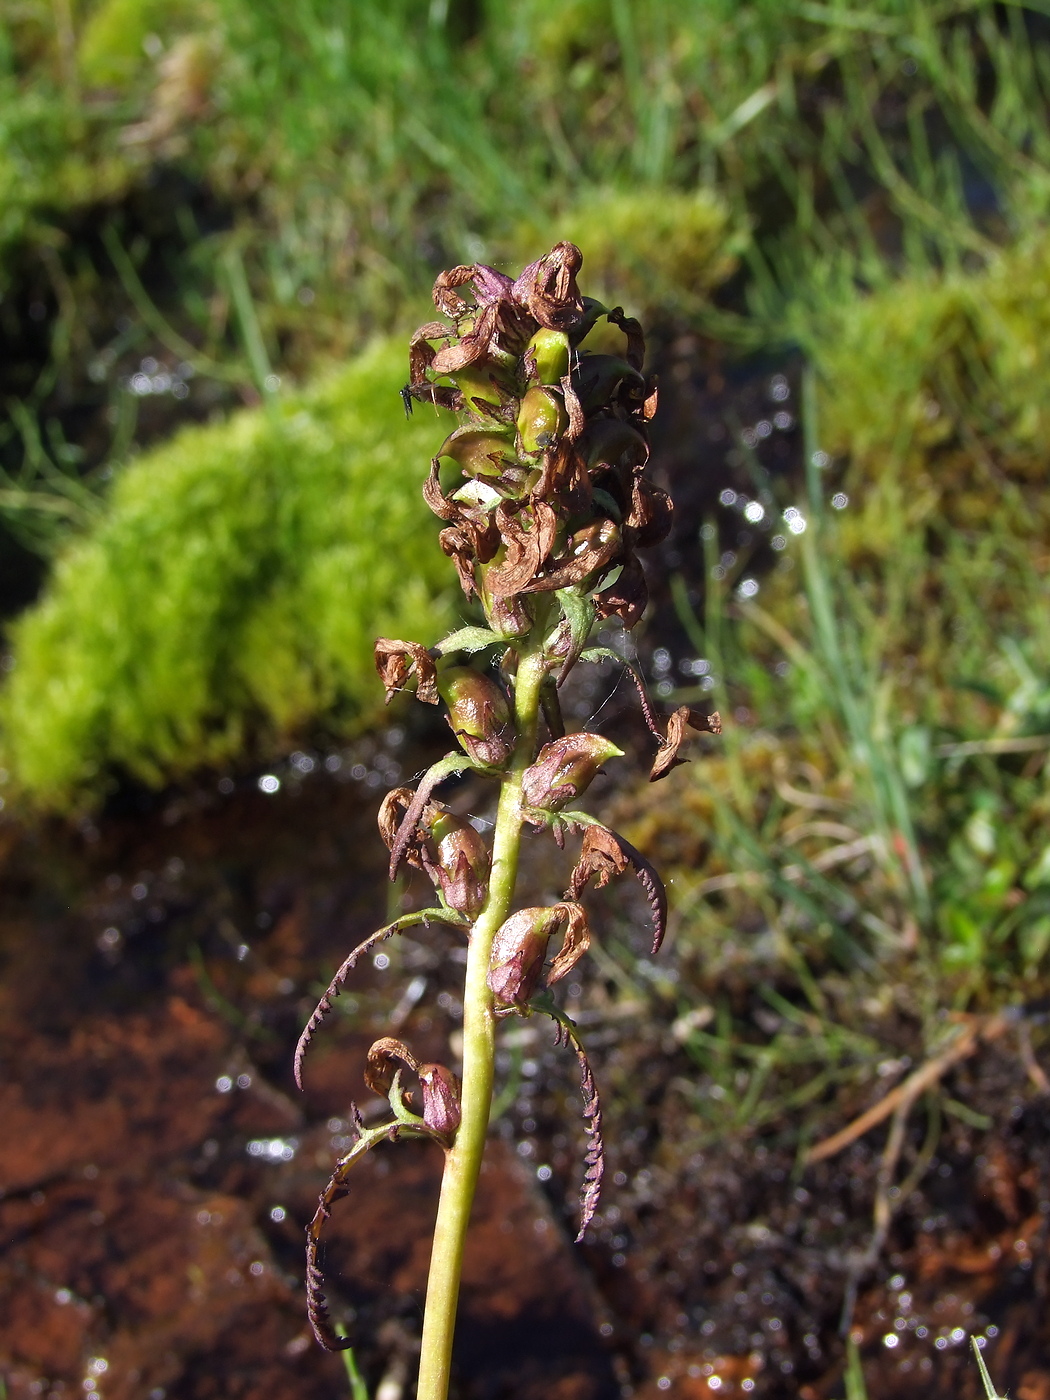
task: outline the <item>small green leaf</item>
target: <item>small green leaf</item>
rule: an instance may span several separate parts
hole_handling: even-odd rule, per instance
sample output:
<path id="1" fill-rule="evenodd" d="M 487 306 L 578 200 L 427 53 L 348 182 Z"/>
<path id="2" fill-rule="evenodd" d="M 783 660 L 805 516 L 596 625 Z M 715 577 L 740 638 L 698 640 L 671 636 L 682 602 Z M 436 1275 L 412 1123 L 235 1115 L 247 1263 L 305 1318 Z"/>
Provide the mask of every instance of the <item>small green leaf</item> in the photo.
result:
<path id="1" fill-rule="evenodd" d="M 570 635 L 569 647 L 557 679 L 559 687 L 564 681 L 584 650 L 596 618 L 594 603 L 589 596 L 584 596 L 571 589 L 558 590 L 556 596 L 562 609 L 564 621 L 568 624 Z"/>
<path id="2" fill-rule="evenodd" d="M 597 663 L 608 660 L 620 664 L 624 664 L 624 658 L 609 647 L 597 646 L 585 649 L 580 655 L 580 659 L 590 663 Z"/>
<path id="3" fill-rule="evenodd" d="M 488 629 L 475 626 L 468 626 L 454 632 L 437 644 L 436 649 L 443 657 L 456 652 L 474 653 L 492 645 L 505 644 L 505 640 L 496 633 Z"/>

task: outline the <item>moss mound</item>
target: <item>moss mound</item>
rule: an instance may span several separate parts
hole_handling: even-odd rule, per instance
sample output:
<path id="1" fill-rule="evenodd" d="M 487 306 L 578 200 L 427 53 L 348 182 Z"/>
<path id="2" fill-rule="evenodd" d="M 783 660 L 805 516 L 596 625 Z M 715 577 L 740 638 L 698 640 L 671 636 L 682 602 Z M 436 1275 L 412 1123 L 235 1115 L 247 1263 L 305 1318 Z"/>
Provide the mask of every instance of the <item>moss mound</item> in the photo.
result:
<path id="1" fill-rule="evenodd" d="M 397 391 L 404 377 L 404 346 L 384 340 L 333 378 L 272 408 L 243 411 L 226 424 L 187 431 L 128 467 L 114 486 L 110 511 L 97 532 L 73 545 L 60 561 L 45 600 L 18 622 L 13 639 L 17 665 L 0 701 L 4 753 L 17 785 L 38 801 L 60 806 L 100 789 L 116 768 L 153 783 L 248 752 L 263 752 L 322 716 L 338 730 L 353 729 L 375 714 L 379 693 L 370 656 L 376 633 L 431 639 L 451 608 L 450 568 L 432 543 L 432 527 L 418 490 L 421 472 L 442 428 L 424 413 L 406 425 Z"/>

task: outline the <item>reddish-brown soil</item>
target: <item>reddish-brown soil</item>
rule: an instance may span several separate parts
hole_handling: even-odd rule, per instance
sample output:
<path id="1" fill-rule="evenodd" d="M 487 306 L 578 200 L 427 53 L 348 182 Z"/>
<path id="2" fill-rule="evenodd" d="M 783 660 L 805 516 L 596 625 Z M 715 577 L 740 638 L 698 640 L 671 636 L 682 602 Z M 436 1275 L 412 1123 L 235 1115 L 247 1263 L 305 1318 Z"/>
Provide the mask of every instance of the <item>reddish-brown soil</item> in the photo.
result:
<path id="1" fill-rule="evenodd" d="M 174 798 L 142 816 L 116 815 L 79 831 L 1 829 L 6 895 L 0 927 L 0 1240 L 0 1359 L 8 1400 L 95 1394 L 111 1400 L 301 1400 L 350 1394 L 341 1359 L 323 1353 L 308 1335 L 302 1289 L 303 1228 L 347 1138 L 350 1100 L 375 1108 L 360 1080 L 364 1049 L 394 1022 L 421 1056 L 447 1059 L 456 1027 L 457 946 L 445 932 L 391 944 L 389 967 L 366 966 L 310 1052 L 304 1097 L 291 1085 L 290 1050 L 324 976 L 383 915 L 382 850 L 373 828 L 377 789 L 316 774 L 268 799 L 248 785 L 234 794 Z M 599 1024 L 591 1045 L 608 1112 L 609 1174 L 601 1213 L 582 1247 L 571 1245 L 581 1152 L 574 1062 L 531 1022 L 511 1027 L 507 1091 L 477 1203 L 465 1278 L 454 1392 L 463 1400 L 606 1400 L 625 1392 L 650 1400 L 728 1395 L 826 1400 L 844 1394 L 839 1316 L 852 1257 L 866 1246 L 884 1128 L 817 1168 L 799 1171 L 788 1136 L 738 1134 L 698 1151 L 677 1105 L 675 1084 L 692 1070 L 651 1010 L 633 1022 Z M 883 1254 L 862 1278 L 854 1322 L 871 1400 L 980 1394 L 965 1338 L 980 1332 L 999 1387 L 1022 1400 L 1050 1398 L 1047 1231 L 1050 1220 L 1050 1103 L 1026 1077 L 1014 1043 L 1003 1039 L 954 1070 L 950 1090 L 973 1120 L 951 1119 L 917 1192 L 901 1204 Z M 331 1220 L 326 1260 L 333 1316 L 352 1333 L 370 1388 L 412 1374 L 440 1164 L 438 1149 L 409 1143 L 381 1147 L 363 1163 Z M 558 878 L 536 862 L 529 877 L 540 891 Z"/>

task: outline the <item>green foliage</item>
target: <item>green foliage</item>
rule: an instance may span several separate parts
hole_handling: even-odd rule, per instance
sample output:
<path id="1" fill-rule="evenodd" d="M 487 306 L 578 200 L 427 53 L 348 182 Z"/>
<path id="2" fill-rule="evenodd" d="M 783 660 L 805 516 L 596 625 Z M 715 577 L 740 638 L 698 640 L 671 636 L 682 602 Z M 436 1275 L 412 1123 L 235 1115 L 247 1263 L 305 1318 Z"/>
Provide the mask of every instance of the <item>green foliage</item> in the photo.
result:
<path id="1" fill-rule="evenodd" d="M 85 306 L 118 280 L 153 336 L 215 381 L 257 384 L 354 346 L 363 330 L 415 320 L 436 266 L 474 257 L 513 260 L 558 236 L 585 247 L 588 286 L 640 313 L 700 326 L 739 346 L 801 345 L 813 367 L 827 471 L 802 507 L 810 523 L 750 603 L 733 591 L 749 564 L 743 556 L 700 620 L 679 600 L 727 713 L 746 706 L 755 724 L 727 729 L 723 756 L 674 774 L 679 800 L 638 817 L 640 838 L 676 851 L 697 960 L 754 956 L 739 929 L 769 938 L 777 965 L 884 969 L 916 948 L 964 1000 L 1038 966 L 1050 946 L 1045 777 L 1038 740 L 1050 730 L 1050 626 L 1046 614 L 1045 345 L 1050 327 L 1050 257 L 1043 234 L 1050 188 L 1050 52 L 1034 6 L 878 0 L 864 9 L 799 0 L 584 0 L 430 4 L 313 0 L 292 9 L 269 0 L 102 0 L 78 11 L 27 2 L 4 28 L 0 67 L 0 282 L 33 249 L 61 281 L 64 230 L 79 212 L 108 200 L 123 244 L 108 235 L 92 280 L 79 262 L 60 301 L 61 344 L 74 345 Z M 418 469 L 438 435 L 422 416 L 406 430 L 393 398 L 375 411 L 361 365 L 327 387 L 179 439 L 117 476 L 110 516 L 61 560 L 51 594 L 15 636 L 18 664 L 2 702 L 11 764 L 27 789 L 55 803 L 103 785 L 113 764 L 155 781 L 330 718 L 339 727 L 364 721 L 374 694 L 365 643 L 375 631 L 427 635 L 404 620 L 444 587 L 431 536 L 387 528 L 370 462 L 388 453 L 404 511 L 416 510 Z M 220 232 L 201 233 L 181 209 L 177 328 L 166 327 L 135 278 L 148 275 L 151 237 L 121 225 L 121 200 L 172 164 L 229 212 Z M 29 467 L 4 483 L 81 528 L 99 513 L 80 462 L 53 472 L 31 423 L 11 412 Z M 746 276 L 746 312 L 713 311 L 712 295 L 736 265 Z M 404 557 L 429 574 L 417 600 L 395 603 Z M 755 478 L 768 512 L 796 504 Z M 393 349 L 368 362 L 398 383 Z M 364 619 L 366 587 L 391 613 Z M 842 515 L 825 508 L 838 487 L 851 497 Z M 869 1052 L 835 1043 L 842 1064 Z M 355 481 L 353 512 L 338 484 Z"/>
<path id="2" fill-rule="evenodd" d="M 711 666 L 703 688 L 678 694 L 682 701 L 708 700 L 746 723 L 726 726 L 722 753 L 675 775 L 678 802 L 659 801 L 635 834 L 646 849 L 675 849 L 691 947 L 703 965 L 726 967 L 755 954 L 754 933 L 770 936 L 769 957 L 814 991 L 811 968 L 885 980 L 898 961 L 919 959 L 929 974 L 928 999 L 910 1007 L 934 1033 L 934 1011 L 947 985 L 962 1005 L 1036 972 L 1050 947 L 1050 864 L 1046 852 L 1050 734 L 1050 621 L 1046 608 L 1048 511 L 1037 444 L 1046 440 L 1036 352 L 1045 335 L 1046 251 L 1033 241 L 1005 252 L 987 269 L 906 280 L 872 296 L 859 293 L 805 327 L 820 380 L 802 404 L 809 487 L 801 501 L 786 498 L 741 439 L 739 450 L 768 530 L 787 541 L 778 564 L 758 588 L 737 589 L 753 567 L 745 550 L 725 578 L 711 538 L 705 615 L 697 618 L 680 583 L 676 602 L 698 652 Z M 797 510 L 792 533 L 780 511 Z"/>
<path id="3" fill-rule="evenodd" d="M 429 639 L 451 616 L 450 567 L 438 551 L 419 489 L 420 467 L 441 430 L 428 412 L 405 424 L 398 392 L 404 374 L 402 345 L 383 342 L 318 387 L 267 408 L 241 412 L 224 425 L 189 430 L 128 466 L 114 485 L 109 514 L 92 536 L 72 545 L 59 561 L 48 595 L 14 629 L 17 665 L 0 702 L 6 760 L 18 785 L 40 802 L 59 805 L 103 789 L 114 766 L 155 784 L 204 764 L 226 763 L 247 750 L 261 752 L 316 723 L 319 715 L 343 733 L 375 716 L 379 694 L 370 654 L 375 634 Z"/>
<path id="4" fill-rule="evenodd" d="M 168 160 L 231 202 L 258 300 L 285 333 L 305 325 L 294 295 L 305 286 L 317 294 L 309 334 L 337 339 L 347 311 L 389 327 L 449 256 L 489 256 L 515 243 L 516 230 L 569 219 L 579 191 L 649 190 L 649 212 L 667 236 L 658 241 L 630 211 L 611 223 L 657 252 L 661 280 L 710 237 L 710 213 L 720 203 L 738 237 L 753 229 L 754 304 L 768 332 L 798 280 L 827 275 L 810 266 L 816 258 L 877 282 L 889 265 L 986 256 L 1013 224 L 1045 212 L 1050 181 L 1046 45 L 1027 28 L 1023 6 L 881 0 L 862 11 L 795 0 L 737 5 L 721 0 L 581 0 L 560 6 L 492 0 L 486 5 L 311 0 L 293 9 L 270 0 L 100 0 L 82 10 L 27 4 L 7 26 L 0 172 L 9 170 L 8 233 L 49 224 L 55 237 L 71 211 L 127 191 Z M 873 229 L 888 216 L 900 222 L 903 259 Z M 704 295 L 710 283 L 690 272 L 685 290 Z"/>
<path id="5" fill-rule="evenodd" d="M 894 466 L 922 463 L 953 444 L 985 441 L 1009 456 L 1015 475 L 1026 458 L 1032 480 L 1041 469 L 1042 448 L 1050 433 L 1042 349 L 1050 332 L 1050 247 L 1040 231 L 1001 252 L 982 271 L 951 270 L 942 275 L 906 275 L 874 295 L 845 297 L 833 308 L 818 310 L 806 327 L 799 313 L 799 329 L 832 392 L 827 394 L 823 422 L 825 446 L 836 453 L 849 454 L 869 478 L 875 476 L 874 464 L 891 452 Z"/>

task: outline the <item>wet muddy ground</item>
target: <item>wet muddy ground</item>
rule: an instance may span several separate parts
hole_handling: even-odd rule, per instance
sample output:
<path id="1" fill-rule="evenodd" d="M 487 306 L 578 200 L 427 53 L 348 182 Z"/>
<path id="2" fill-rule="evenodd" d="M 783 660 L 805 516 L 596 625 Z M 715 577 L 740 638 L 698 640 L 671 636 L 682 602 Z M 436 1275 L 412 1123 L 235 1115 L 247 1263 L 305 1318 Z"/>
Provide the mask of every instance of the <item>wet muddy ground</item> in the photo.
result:
<path id="1" fill-rule="evenodd" d="M 339 755 L 298 756 L 270 796 L 249 780 L 160 799 L 149 812 L 114 814 L 79 829 L 0 827 L 5 897 L 0 925 L 0 1185 L 0 1358 L 8 1399 L 96 1395 L 123 1400 L 348 1396 L 342 1361 L 318 1350 L 305 1324 L 302 1231 L 347 1136 L 351 1099 L 375 1109 L 360 1078 L 367 1043 L 393 1028 L 423 1057 L 455 1057 L 461 951 L 449 933 L 402 937 L 363 971 L 316 1042 L 301 1096 L 291 1083 L 291 1054 L 299 1029 L 330 969 L 387 914 L 374 811 L 383 788 L 408 761 L 391 741 Z M 608 1397 L 794 1396 L 822 1400 L 844 1395 L 843 1297 L 856 1284 L 852 1324 L 872 1400 L 978 1396 L 967 1337 L 980 1335 L 998 1387 L 1021 1400 L 1050 1398 L 1047 1308 L 1050 1212 L 1050 1097 L 1041 1088 L 1042 1021 L 1032 1014 L 958 1063 L 943 1079 L 955 1108 L 930 1139 L 928 1117 L 918 1110 L 906 1123 L 900 1161 L 920 1179 L 896 1201 L 880 1255 L 864 1268 L 887 1124 L 821 1164 L 803 1168 L 791 1109 L 756 1131 L 701 1132 L 682 1092 L 700 1076 L 675 1030 L 689 989 L 626 990 L 611 960 L 598 956 L 566 993 L 589 1047 L 606 1103 L 609 1166 L 601 1212 L 581 1247 L 572 1245 L 583 1140 L 575 1062 L 533 1021 L 504 1030 L 500 1098 L 467 1261 L 454 1393 L 463 1400 L 604 1400 Z M 333 1315 L 354 1337 L 367 1381 L 391 1398 L 412 1374 L 440 1163 L 436 1148 L 407 1143 L 374 1152 L 333 1214 L 326 1255 Z M 827 1099 L 828 1133 L 879 1099 L 907 1065 L 904 1056 L 863 1098 Z M 550 894 L 565 877 L 537 842 L 526 865 L 530 894 Z M 598 926 L 634 917 L 619 894 L 599 909 Z M 456 799 L 473 812 L 487 799 L 465 787 Z"/>

